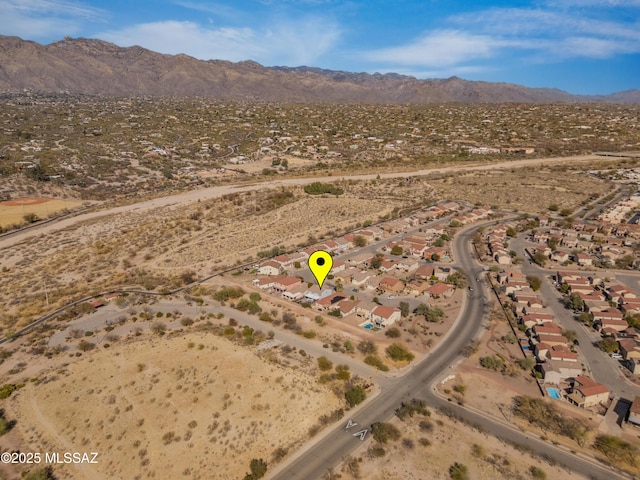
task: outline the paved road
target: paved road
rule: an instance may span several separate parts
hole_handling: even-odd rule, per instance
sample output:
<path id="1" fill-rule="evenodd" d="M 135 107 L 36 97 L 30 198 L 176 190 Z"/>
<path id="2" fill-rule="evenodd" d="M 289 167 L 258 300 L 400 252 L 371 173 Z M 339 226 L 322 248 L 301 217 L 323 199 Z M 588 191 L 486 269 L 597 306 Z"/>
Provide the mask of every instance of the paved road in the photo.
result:
<path id="1" fill-rule="evenodd" d="M 344 457 L 354 451 L 360 444 L 360 438 L 352 435 L 357 432 L 369 428 L 371 424 L 389 419 L 400 404 L 413 398 L 423 398 L 432 406 L 449 406 L 459 415 L 493 434 L 530 447 L 539 452 L 545 454 L 575 471 L 589 477 L 613 479 L 621 478 L 587 460 L 576 457 L 518 431 L 495 420 L 449 403 L 434 394 L 432 384 L 460 359 L 459 352 L 470 340 L 481 334 L 486 304 L 490 294 L 484 283 L 477 283 L 474 291 L 470 294 L 460 322 L 456 325 L 446 345 L 442 343 L 423 361 L 405 376 L 394 380 L 372 401 L 351 415 L 347 414 L 342 424 L 336 426 L 315 444 L 292 461 L 270 474 L 268 478 L 276 480 L 307 480 L 320 479 L 331 468 L 339 464 Z M 479 275 L 482 269 L 472 258 L 469 244 L 475 229 L 468 229 L 454 239 L 455 258 L 471 279 Z M 349 429 L 345 428 L 349 419 L 359 425 Z"/>
<path id="2" fill-rule="evenodd" d="M 541 268 L 536 264 L 531 264 L 525 260 L 522 265 L 523 274 L 544 278 L 539 293 L 546 302 L 556 318 L 558 325 L 565 330 L 574 330 L 579 343 L 579 348 L 585 363 L 589 368 L 591 374 L 594 379 L 610 388 L 616 395 L 632 400 L 636 395 L 640 395 L 640 387 L 635 387 L 625 379 L 620 362 L 611 358 L 593 344 L 601 338 L 596 332 L 575 320 L 572 312 L 564 307 L 562 296 L 547 277 L 555 272 Z M 523 249 L 528 243 L 522 234 L 512 241 L 511 249 L 516 251 L 522 258 L 529 259 Z"/>

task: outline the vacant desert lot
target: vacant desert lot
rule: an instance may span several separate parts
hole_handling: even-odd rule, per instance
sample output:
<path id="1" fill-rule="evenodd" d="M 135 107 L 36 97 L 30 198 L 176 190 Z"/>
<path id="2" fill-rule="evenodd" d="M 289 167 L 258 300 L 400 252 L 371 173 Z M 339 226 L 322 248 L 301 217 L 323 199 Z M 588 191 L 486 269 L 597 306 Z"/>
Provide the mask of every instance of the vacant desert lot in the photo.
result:
<path id="1" fill-rule="evenodd" d="M 431 184 L 442 198 L 454 198 L 471 202 L 530 213 L 547 212 L 548 207 L 554 202 L 561 209 L 566 208 L 575 210 L 592 196 L 599 197 L 612 191 L 611 184 L 579 170 L 572 170 L 567 167 L 527 167 L 522 168 L 498 171 L 478 171 L 460 175 L 444 175 L 430 181 Z"/>
<path id="2" fill-rule="evenodd" d="M 17 428 L 23 439 L 19 448 L 24 451 L 92 451 L 100 453 L 100 464 L 81 467 L 63 466 L 55 468 L 59 479 L 138 479 L 143 478 L 236 479 L 244 477 L 252 458 L 262 458 L 272 465 L 272 455 L 278 447 L 289 449 L 308 437 L 308 429 L 318 422 L 318 417 L 341 407 L 339 399 L 305 372 L 306 366 L 295 370 L 266 361 L 248 348 L 240 347 L 211 333 L 202 332 L 177 335 L 171 338 L 154 336 L 90 353 L 68 366 L 41 376 L 13 395 L 5 407 L 9 416 L 17 419 Z"/>
<path id="3" fill-rule="evenodd" d="M 415 479 L 448 480 L 452 478 L 449 473 L 450 466 L 456 462 L 466 465 L 471 480 L 527 480 L 537 478 L 576 480 L 586 478 L 556 465 L 551 465 L 542 459 L 533 457 L 527 453 L 522 452 L 490 435 L 453 420 L 435 411 L 429 419 L 419 415 L 404 421 L 394 418 L 393 423 L 401 432 L 401 439 L 380 446 L 384 448 L 384 456 L 376 458 L 369 449 L 377 443 L 371 438 L 354 457 L 360 457 L 364 459 L 360 466 L 360 478 L 371 480 L 396 480 Z M 534 477 L 530 470 L 533 465 L 542 470 L 547 476 Z M 357 478 L 343 471 L 342 480 L 350 480 Z"/>
<path id="4" fill-rule="evenodd" d="M 54 214 L 64 210 L 74 208 L 82 204 L 82 202 L 74 200 L 54 199 L 35 197 L 24 197 L 0 202 L 0 227 L 4 227 L 15 224 L 25 223 L 24 216 L 30 214 L 35 214 L 39 219 L 44 219 Z"/>

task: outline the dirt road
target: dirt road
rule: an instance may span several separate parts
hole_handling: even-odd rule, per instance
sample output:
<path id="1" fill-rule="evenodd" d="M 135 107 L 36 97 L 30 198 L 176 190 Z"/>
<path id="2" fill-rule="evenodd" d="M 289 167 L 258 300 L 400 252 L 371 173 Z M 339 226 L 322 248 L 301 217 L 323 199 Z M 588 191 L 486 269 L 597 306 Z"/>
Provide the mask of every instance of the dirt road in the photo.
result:
<path id="1" fill-rule="evenodd" d="M 368 180 L 375 179 L 379 174 L 344 175 L 306 178 L 293 178 L 242 185 L 229 185 L 212 187 L 184 192 L 179 194 L 142 201 L 135 204 L 116 207 L 90 212 L 51 223 L 17 233 L 0 239 L 0 250 L 22 242 L 26 239 L 34 236 L 60 230 L 84 221 L 127 212 L 143 212 L 160 208 L 169 208 L 174 209 L 201 200 L 220 197 L 226 194 L 269 189 L 284 186 L 294 186 L 305 185 L 316 181 L 327 182 L 333 182 L 337 180 Z M 616 161 L 620 158 L 589 155 L 582 156 L 526 159 L 496 163 L 454 166 L 402 172 L 381 173 L 379 178 L 390 178 L 423 176 L 464 171 L 481 171 L 544 165 L 549 165 L 559 163 L 591 161 Z"/>

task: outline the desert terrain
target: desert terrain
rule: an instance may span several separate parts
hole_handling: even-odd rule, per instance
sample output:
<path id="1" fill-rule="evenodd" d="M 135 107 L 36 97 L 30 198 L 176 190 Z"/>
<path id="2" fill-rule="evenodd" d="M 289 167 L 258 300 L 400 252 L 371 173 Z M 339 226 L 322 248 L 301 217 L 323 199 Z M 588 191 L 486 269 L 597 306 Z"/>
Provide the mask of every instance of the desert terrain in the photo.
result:
<path id="1" fill-rule="evenodd" d="M 307 439 L 309 429 L 317 423 L 319 417 L 342 407 L 342 402 L 327 386 L 319 385 L 313 375 L 316 366 L 300 355 L 265 351 L 261 353 L 254 348 L 241 347 L 211 332 L 204 331 L 188 333 L 174 332 L 161 337 L 149 334 L 89 352 L 70 362 L 40 373 L 4 402 L 5 414 L 17 420 L 20 433 L 12 432 L 12 444 L 24 451 L 99 451 L 98 465 L 56 466 L 56 474 L 66 479 L 154 478 L 237 479 L 247 472 L 251 458 L 262 458 L 270 464 Z M 290 365 L 286 368 L 279 359 L 282 355 Z"/>

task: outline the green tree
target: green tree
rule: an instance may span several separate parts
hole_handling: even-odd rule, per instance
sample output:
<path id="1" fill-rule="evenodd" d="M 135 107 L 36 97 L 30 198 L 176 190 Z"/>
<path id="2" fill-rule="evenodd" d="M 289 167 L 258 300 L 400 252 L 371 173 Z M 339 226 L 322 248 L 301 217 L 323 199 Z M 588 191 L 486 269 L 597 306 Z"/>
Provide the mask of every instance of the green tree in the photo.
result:
<path id="1" fill-rule="evenodd" d="M 546 255 L 541 252 L 537 252 L 533 255 L 533 259 L 538 265 L 543 266 L 545 265 L 548 259 Z"/>
<path id="2" fill-rule="evenodd" d="M 409 315 L 410 311 L 410 307 L 408 303 L 404 301 L 401 301 L 399 304 L 399 308 L 402 317 L 406 317 Z"/>
<path id="3" fill-rule="evenodd" d="M 567 303 L 568 307 L 574 310 L 582 310 L 584 306 L 584 303 L 581 297 L 576 293 L 571 293 L 567 299 Z"/>
<path id="4" fill-rule="evenodd" d="M 526 371 L 530 370 L 534 367 L 535 363 L 535 359 L 529 357 L 518 360 L 518 365 L 521 369 Z"/>
<path id="5" fill-rule="evenodd" d="M 367 241 L 365 237 L 361 235 L 359 235 L 355 237 L 353 241 L 354 246 L 360 248 L 365 247 L 367 243 Z"/>
<path id="6" fill-rule="evenodd" d="M 534 276 L 526 276 L 526 279 L 530 286 L 533 291 L 538 291 L 540 288 L 542 284 L 542 280 L 540 277 Z"/>
<path id="7" fill-rule="evenodd" d="M 395 245 L 397 246 L 392 247 L 391 251 L 389 252 L 393 255 L 401 255 L 403 254 L 403 250 L 401 246 Z"/>
<path id="8" fill-rule="evenodd" d="M 384 259 L 383 255 L 379 254 L 376 254 L 372 259 L 370 264 L 371 268 L 376 269 L 376 270 L 380 268 Z"/>
<path id="9" fill-rule="evenodd" d="M 602 340 L 598 342 L 598 347 L 602 350 L 608 354 L 618 352 L 619 347 L 617 343 L 614 339 L 610 337 L 607 337 Z"/>

